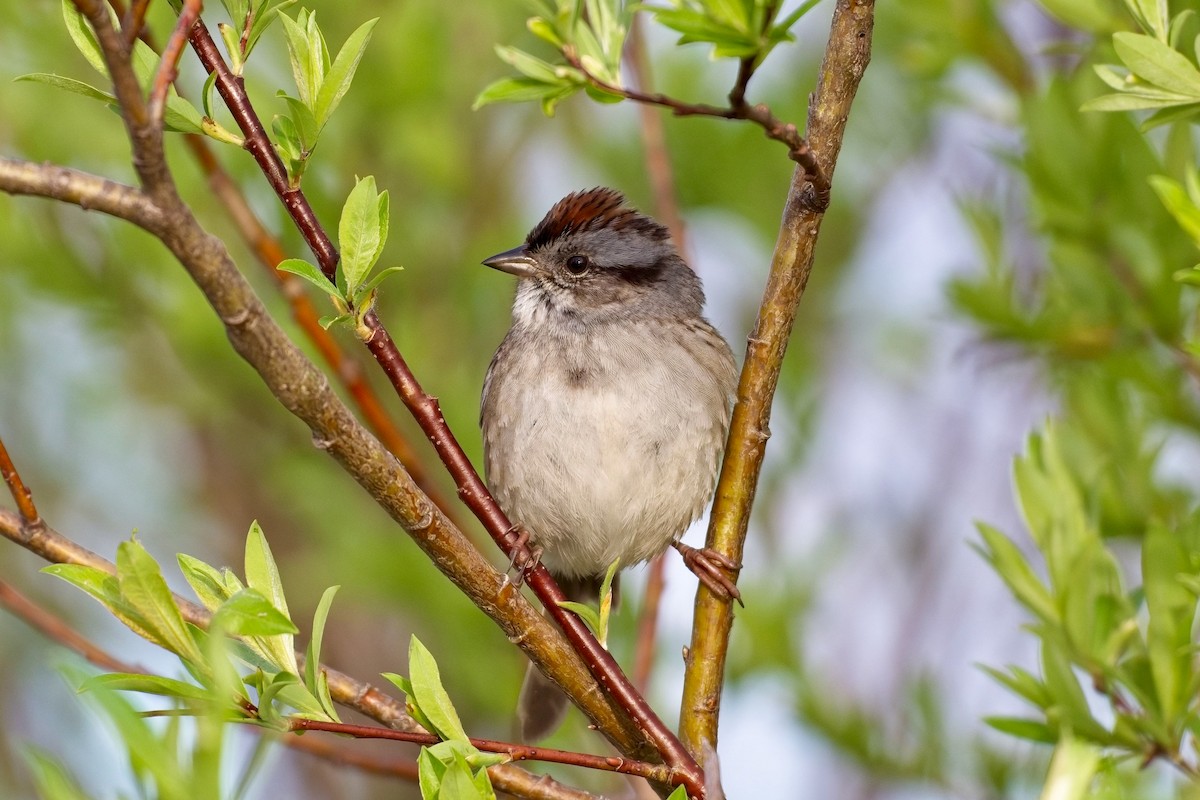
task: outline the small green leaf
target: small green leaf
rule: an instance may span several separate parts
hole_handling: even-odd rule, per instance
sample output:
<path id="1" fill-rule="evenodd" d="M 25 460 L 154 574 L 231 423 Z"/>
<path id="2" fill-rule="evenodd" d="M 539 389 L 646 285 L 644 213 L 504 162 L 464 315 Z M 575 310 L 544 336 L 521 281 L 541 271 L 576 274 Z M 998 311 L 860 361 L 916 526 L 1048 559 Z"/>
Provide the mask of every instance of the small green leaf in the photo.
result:
<path id="1" fill-rule="evenodd" d="M 418 766 L 419 786 L 423 800 L 439 800 L 442 778 L 446 771 L 446 765 L 439 760 L 426 748 L 422 748 L 418 756 Z"/>
<path id="2" fill-rule="evenodd" d="M 91 800 L 68 771 L 50 755 L 36 748 L 28 747 L 25 752 L 25 758 L 31 769 L 37 787 L 38 795 L 41 800 Z"/>
<path id="3" fill-rule="evenodd" d="M 409 655 L 409 668 L 411 675 L 411 683 L 416 703 L 433 726 L 433 730 L 443 739 L 465 741 L 469 740 L 449 697 L 442 685 L 436 661 L 426 647 L 413 635 L 410 640 Z"/>
<path id="4" fill-rule="evenodd" d="M 460 755 L 448 764 L 442 777 L 439 798 L 444 798 L 456 800 L 487 800 L 486 795 L 479 791 L 469 766 Z"/>
<path id="5" fill-rule="evenodd" d="M 504 61 L 528 77 L 550 84 L 562 84 L 563 80 L 555 66 L 541 59 L 514 47 L 504 46 L 497 46 L 495 49 L 498 56 Z"/>
<path id="6" fill-rule="evenodd" d="M 310 18 L 307 11 L 302 9 L 295 20 L 285 15 L 279 15 L 282 22 L 293 76 L 300 99 L 310 110 L 314 109 L 317 96 L 324 77 L 324 72 L 320 46 L 310 40 L 308 22 Z"/>
<path id="7" fill-rule="evenodd" d="M 1041 743 L 1052 744 L 1058 742 L 1058 737 L 1054 731 L 1044 723 L 1039 721 L 1021 718 L 997 716 L 984 717 L 984 723 L 1001 732 L 1019 738 Z"/>
<path id="8" fill-rule="evenodd" d="M 245 548 L 245 573 L 247 586 L 260 592 L 286 619 L 289 613 L 278 568 L 260 525 L 254 520 L 248 532 Z"/>
<path id="9" fill-rule="evenodd" d="M 1146 81 L 1169 91 L 1191 96 L 1195 99 L 1200 99 L 1200 71 L 1183 55 L 1156 38 L 1142 34 L 1127 32 L 1118 32 L 1113 35 L 1113 43 L 1118 55 L 1134 74 Z"/>
<path id="10" fill-rule="evenodd" d="M 359 289 L 353 299 L 356 307 L 363 307 L 367 299 L 384 280 L 391 275 L 403 270 L 403 267 L 390 267 L 376 273 L 364 284 Z"/>
<path id="11" fill-rule="evenodd" d="M 305 658 L 305 684 L 309 691 L 318 698 L 327 714 L 336 720 L 338 715 L 328 694 L 328 684 L 320 667 L 320 659 L 324 629 L 332 602 L 339 588 L 333 585 L 325 590 L 319 602 L 314 615 L 311 635 Z"/>
<path id="12" fill-rule="evenodd" d="M 383 677 L 394 685 L 406 695 L 406 708 L 410 715 L 423 727 L 428 731 L 433 732 L 437 729 L 416 703 L 414 690 L 411 682 L 405 677 L 395 673 L 380 673 Z"/>
<path id="13" fill-rule="evenodd" d="M 510 77 L 498 80 L 484 88 L 473 101 L 472 109 L 477 110 L 485 105 L 500 102 L 516 103 L 541 100 L 553 96 L 561 99 L 564 89 L 559 83 L 548 83 L 528 77 Z M 577 87 L 570 87 L 566 93 L 573 93 Z"/>
<path id="14" fill-rule="evenodd" d="M 178 655 L 187 662 L 200 663 L 202 659 L 200 652 L 185 623 L 156 562 L 136 539 L 122 542 L 117 547 L 117 578 L 121 596 L 148 624 L 151 631 L 157 635 L 155 641 Z"/>
<path id="15" fill-rule="evenodd" d="M 220 0 L 230 18 L 239 29 L 243 26 L 250 9 L 248 0 Z"/>
<path id="16" fill-rule="evenodd" d="M 350 314 L 338 314 L 336 315 L 330 315 L 322 316 L 318 321 L 322 328 L 327 330 L 335 324 L 348 322 L 353 320 L 354 316 Z"/>
<path id="17" fill-rule="evenodd" d="M 209 700 L 209 693 L 204 688 L 186 682 L 155 675 L 123 673 L 105 673 L 88 678 L 80 687 L 80 691 L 90 691 L 98 687 L 119 691 L 128 691 L 193 700 L 204 701 Z"/>
<path id="18" fill-rule="evenodd" d="M 204 132 L 203 121 L 199 112 L 194 105 L 171 90 L 167 96 L 163 119 L 164 128 L 169 131 L 183 133 L 200 134 Z"/>
<path id="19" fill-rule="evenodd" d="M 1200 210 L 1188 195 L 1183 186 L 1177 182 L 1165 176 L 1155 175 L 1148 178 L 1152 187 L 1167 210 L 1193 242 L 1200 244 Z"/>
<path id="20" fill-rule="evenodd" d="M 104 102 L 112 106 L 116 106 L 116 97 L 88 84 L 68 77 L 45 73 L 33 73 L 16 77 L 13 81 L 28 81 L 42 83 L 77 94 Z"/>
<path id="21" fill-rule="evenodd" d="M 295 275 L 305 280 L 327 294 L 341 298 L 341 294 L 333 284 L 321 271 L 318 267 L 304 260 L 291 258 L 282 261 L 276 266 L 277 270 Z"/>
<path id="22" fill-rule="evenodd" d="M 1042 619 L 1049 621 L 1057 620 L 1058 613 L 1051 595 L 1042 582 L 1034 573 L 1024 556 L 1012 541 L 995 529 L 985 524 L 977 523 L 977 528 L 985 541 L 980 551 L 993 567 L 1021 603 Z"/>
<path id="23" fill-rule="evenodd" d="M 107 67 L 100 47 L 91 28 L 82 14 L 70 0 L 62 0 L 62 11 L 68 32 L 73 42 L 79 51 L 93 68 L 102 75 L 108 75 Z"/>
<path id="24" fill-rule="evenodd" d="M 234 75 L 242 75 L 244 64 L 240 41 L 240 29 L 225 23 L 218 23 L 218 30 L 230 61 L 230 69 Z M 215 77 L 216 73 L 210 73 L 210 78 Z"/>
<path id="25" fill-rule="evenodd" d="M 297 673 L 294 654 L 286 648 L 285 642 L 290 643 L 293 634 L 298 632 L 295 624 L 258 590 L 247 588 L 233 595 L 214 613 L 214 624 L 219 620 L 221 629 L 237 636 L 268 637 L 273 641 L 278 640 L 279 647 L 271 647 L 274 654 L 281 656 L 276 665 L 286 671 Z"/>
<path id="26" fill-rule="evenodd" d="M 248 58 L 250 53 L 254 48 L 257 42 L 273 21 L 279 17 L 281 10 L 295 3 L 297 0 L 267 0 L 258 4 L 247 40 L 244 57 Z"/>
<path id="27" fill-rule="evenodd" d="M 688 800 L 686 788 L 680 784 L 665 800 Z"/>
<path id="28" fill-rule="evenodd" d="M 383 231 L 380 222 L 380 202 L 373 176 L 368 176 L 357 181 L 344 204 L 339 222 L 339 245 L 341 252 L 341 264 L 347 284 L 347 295 L 353 296 L 369 272 L 382 245 Z"/>
<path id="29" fill-rule="evenodd" d="M 561 601 L 556 605 L 574 613 L 582 619 L 594 633 L 598 634 L 601 624 L 599 613 L 596 609 L 586 604 L 573 601 Z"/>
<path id="30" fill-rule="evenodd" d="M 324 79 L 316 98 L 314 114 L 318 127 L 322 129 L 350 87 L 358 66 L 368 44 L 374 27 L 379 18 L 374 18 L 362 24 L 349 36 L 337 55 Z"/>

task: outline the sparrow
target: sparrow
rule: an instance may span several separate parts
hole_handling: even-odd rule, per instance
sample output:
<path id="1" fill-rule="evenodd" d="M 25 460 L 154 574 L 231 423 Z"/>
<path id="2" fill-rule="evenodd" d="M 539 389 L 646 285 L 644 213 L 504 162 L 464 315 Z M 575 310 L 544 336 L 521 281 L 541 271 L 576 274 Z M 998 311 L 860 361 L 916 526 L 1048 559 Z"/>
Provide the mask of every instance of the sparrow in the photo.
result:
<path id="1" fill-rule="evenodd" d="M 622 568 L 652 559 L 671 545 L 679 549 L 690 569 L 721 597 L 740 597 L 726 572 L 740 567 L 714 551 L 691 548 L 678 540 L 713 497 L 739 376 L 730 346 L 702 314 L 705 298 L 699 277 L 679 255 L 666 228 L 629 206 L 621 193 L 604 187 L 567 195 L 550 209 L 520 246 L 486 259 L 482 264 L 518 277 L 510 328 L 487 368 L 480 414 L 487 485 L 500 506 L 571 600 L 595 600 L 604 574 L 615 560 Z M 560 724 L 568 698 L 531 665 L 519 698 L 518 719 L 525 741 L 541 739 Z"/>

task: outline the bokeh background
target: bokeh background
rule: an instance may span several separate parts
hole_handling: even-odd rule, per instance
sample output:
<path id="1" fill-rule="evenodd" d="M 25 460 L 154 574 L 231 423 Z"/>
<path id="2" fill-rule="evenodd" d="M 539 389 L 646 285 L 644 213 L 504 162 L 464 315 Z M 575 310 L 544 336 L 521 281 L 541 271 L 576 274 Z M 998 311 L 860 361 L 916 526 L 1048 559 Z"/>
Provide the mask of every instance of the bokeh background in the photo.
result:
<path id="1" fill-rule="evenodd" d="M 1014 170 L 1021 97 L 1070 63 L 1058 48 L 1073 36 L 1031 2 L 966 3 L 915 0 L 879 4 L 874 56 L 852 115 L 814 270 L 784 367 L 742 581 L 747 606 L 737 614 L 721 728 L 721 774 L 731 797 L 969 798 L 1030 796 L 1040 784 L 1047 752 L 988 731 L 980 717 L 1020 709 L 975 664 L 1035 663 L 1034 643 L 1019 630 L 1024 617 L 972 545 L 976 519 L 1019 533 L 1009 474 L 1012 457 L 1057 404 L 1035 362 L 993 343 L 946 299 L 951 281 L 980 274 L 989 257 L 968 212 L 984 207 L 1006 219 L 1004 250 L 1018 271 L 1036 269 L 1039 247 L 1024 225 L 1029 210 L 1022 176 Z M 106 556 L 134 530 L 183 591 L 172 557 L 178 551 L 237 567 L 246 528 L 257 518 L 279 558 L 293 613 L 305 621 L 326 585 L 341 584 L 326 636 L 326 660 L 359 678 L 404 671 L 408 636 L 415 632 L 439 657 L 443 678 L 473 735 L 507 738 L 523 665 L 519 652 L 430 566 L 402 532 L 322 453 L 231 350 L 201 295 L 159 244 L 126 224 L 46 201 L 0 196 L 0 432 L 51 525 Z M 523 25 L 527 7 L 511 0 L 456 4 L 427 0 L 343 3 L 312 4 L 333 47 L 368 16 L 381 17 L 356 82 L 325 133 L 304 184 L 321 218 L 331 224 L 356 175 L 372 174 L 391 195 L 391 237 L 382 263 L 406 268 L 383 289 L 380 314 L 472 458 L 479 464 L 478 399 L 484 370 L 507 325 L 513 282 L 478 262 L 517 243 L 557 197 L 575 189 L 609 184 L 654 213 L 636 108 L 570 99 L 549 119 L 533 105 L 471 108 L 476 93 L 508 70 L 492 53 L 497 42 L 536 47 Z M 781 146 L 746 124 L 666 117 L 665 128 L 692 260 L 706 284 L 710 315 L 740 356 L 758 303 L 792 168 Z M 0 153 L 64 163 L 131 183 L 128 150 L 118 118 L 97 103 L 11 78 L 40 70 L 93 79 L 64 31 L 57 2 L 0 4 Z M 21 749 L 32 742 L 56 754 L 102 798 L 129 790 L 129 776 L 106 726 L 52 666 L 73 659 L 8 615 L 0 619 L 0 796 L 32 795 Z M 3 577 L 125 658 L 174 674 L 178 667 L 65 584 L 41 574 L 38 559 L 11 545 L 3 548 Z M 825 0 L 796 27 L 797 42 L 776 49 L 752 85 L 750 97 L 801 123 L 832 13 Z M 259 777 L 254 796 L 375 798 L 417 796 L 412 788 L 279 750 Z M 645 30 L 655 88 L 684 98 L 720 102 L 733 80 L 734 64 L 713 62 L 704 47 L 676 47 L 670 31 Z M 672 557 L 651 699 L 668 719 L 676 717 L 694 580 Z M 209 230 L 222 237 L 285 327 L 287 306 L 239 239 L 180 142 L 169 149 L 183 193 Z M 305 256 L 301 243 L 247 155 L 221 146 L 222 161 L 293 255 Z M 283 110 L 273 91 L 291 82 L 277 28 L 251 58 L 248 86 L 264 117 Z M 628 664 L 644 575 L 630 574 L 613 647 Z M 554 745 L 601 748 L 575 718 Z M 432 451 L 390 398 L 388 404 L 432 464 Z M 198 89 L 201 67 L 185 53 L 182 80 Z M 624 784 L 593 775 L 581 780 L 599 791 L 621 792 Z M 160 37 L 169 28 L 163 7 L 151 14 Z"/>

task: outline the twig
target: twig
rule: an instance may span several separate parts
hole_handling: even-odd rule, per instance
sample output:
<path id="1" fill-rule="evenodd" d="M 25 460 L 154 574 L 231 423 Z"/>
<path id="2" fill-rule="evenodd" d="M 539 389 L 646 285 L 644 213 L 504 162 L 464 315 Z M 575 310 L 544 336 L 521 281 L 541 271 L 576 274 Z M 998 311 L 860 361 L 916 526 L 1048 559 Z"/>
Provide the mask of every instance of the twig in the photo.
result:
<path id="1" fill-rule="evenodd" d="M 203 0 L 185 0 L 176 25 L 161 56 L 159 67 L 153 83 L 148 104 L 151 125 L 158 127 L 162 125 L 168 97 L 171 86 L 177 78 L 177 67 L 187 41 L 188 32 L 198 20 Z M 135 2 L 131 7 L 131 13 L 139 5 Z M 136 32 L 130 31 L 126 36 L 136 36 Z"/>
<path id="2" fill-rule="evenodd" d="M 48 638 L 83 656 L 86 660 L 103 669 L 114 672 L 147 674 L 143 668 L 123 662 L 113 657 L 76 631 L 60 618 L 31 601 L 6 582 L 0 580 L 0 605 Z"/>
<path id="3" fill-rule="evenodd" d="M 562 50 L 566 62 L 577 70 L 596 89 L 637 102 L 669 108 L 676 116 L 705 116 L 718 118 L 747 120 L 761 127 L 768 138 L 782 142 L 789 147 L 789 157 L 801 166 L 805 178 L 811 187 L 805 195 L 805 202 L 813 205 L 815 210 L 822 211 L 828 206 L 829 176 L 816 157 L 806 139 L 800 135 L 795 125 L 778 119 L 766 104 L 749 105 L 743 101 L 739 106 L 722 107 L 699 103 L 688 103 L 661 93 L 649 93 L 617 86 L 601 79 L 588 71 L 572 48 L 567 47 Z"/>
<path id="4" fill-rule="evenodd" d="M 471 745 L 482 751 L 507 754 L 515 761 L 529 760 L 563 764 L 636 776 L 663 783 L 670 781 L 672 773 L 668 767 L 611 756 L 601 756 L 486 739 L 470 738 Z M 321 731 L 341 734 L 363 739 L 382 739 L 428 745 L 435 745 L 443 740 L 430 734 L 397 731 L 385 728 L 319 721 L 293 717 L 288 719 L 290 731 Z"/>
<path id="5" fill-rule="evenodd" d="M 460 496 L 505 553 L 512 558 L 518 540 L 514 527 L 497 505 L 443 419 L 438 402 L 421 388 L 374 310 L 363 316 L 364 342 L 386 374 L 394 388 L 434 446 L 458 487 Z M 700 769 L 672 731 L 662 722 L 621 671 L 615 660 L 597 641 L 581 619 L 557 605 L 567 599 L 542 565 L 530 569 L 525 579 L 592 674 L 614 700 L 635 722 L 641 733 L 648 737 L 661 757 L 682 775 L 692 795 L 703 798 L 704 789 Z M 206 29 L 199 24 L 192 29 L 191 42 L 206 69 L 217 74 L 216 87 L 245 137 L 245 145 L 282 201 L 327 277 L 333 278 L 339 256 L 302 191 L 288 184 L 283 166 L 245 92 L 241 79 L 231 73 Z M 624 734 L 592 717 L 600 729 L 623 751 L 642 759 L 642 753 L 625 730 Z M 538 665 L 560 683 L 567 679 L 561 665 L 547 662 L 544 655 L 527 649 Z M 582 700 L 581 694 L 569 690 L 570 695 Z"/>
<path id="6" fill-rule="evenodd" d="M 0 439 L 0 474 L 8 488 L 15 503 L 23 524 L 30 527 L 40 526 L 42 521 L 33 499 L 31 490 L 26 486 L 10 456 L 2 439 Z"/>
<path id="7" fill-rule="evenodd" d="M 639 617 L 634 663 L 631 673 L 634 683 L 643 694 L 647 692 L 653 667 L 657 635 L 659 611 L 665 583 L 665 556 L 661 555 L 651 561 L 647 569 L 648 575 L 642 608 Z"/>
<path id="8" fill-rule="evenodd" d="M 680 254 L 689 265 L 695 266 L 689 257 L 684 224 L 676 198 L 676 187 L 662 119 L 658 108 L 649 104 L 637 104 L 646 166 L 654 198 L 655 216 L 666 225 Z M 649 92 L 652 87 L 641 14 L 636 14 L 631 25 L 625 52 L 625 58 L 635 85 L 640 91 Z"/>
<path id="9" fill-rule="evenodd" d="M 132 49 L 134 40 L 140 37 L 144 27 L 145 16 L 150 0 L 133 0 L 130 6 L 124 14 L 118 13 L 122 18 L 121 26 L 128 47 Z"/>
<path id="10" fill-rule="evenodd" d="M 740 564 L 751 509 L 768 438 L 771 405 L 799 303 L 811 272 L 815 245 L 823 215 L 824 204 L 813 202 L 811 179 L 802 163 L 794 174 L 760 312 L 748 344 L 727 447 L 710 522 L 706 545 Z M 811 99 L 807 129 L 816 159 L 826 167 L 826 177 L 831 180 L 853 99 L 869 60 L 874 16 L 874 0 L 838 0 L 816 91 Z M 701 585 L 696 595 L 692 637 L 688 655 L 680 717 L 682 738 L 689 750 L 702 759 L 707 752 L 715 751 L 726 653 L 732 622 L 732 606 Z"/>

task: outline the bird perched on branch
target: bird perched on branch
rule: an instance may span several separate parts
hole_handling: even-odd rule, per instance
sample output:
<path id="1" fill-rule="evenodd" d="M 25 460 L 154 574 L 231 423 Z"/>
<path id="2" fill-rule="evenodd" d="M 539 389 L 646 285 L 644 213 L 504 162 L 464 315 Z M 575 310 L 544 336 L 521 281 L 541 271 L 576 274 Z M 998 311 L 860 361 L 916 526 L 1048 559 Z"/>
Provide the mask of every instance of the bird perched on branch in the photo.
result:
<path id="1" fill-rule="evenodd" d="M 604 187 L 571 194 L 556 203 L 520 246 L 487 259 L 482 263 L 518 277 L 511 327 L 492 360 L 484 382 L 481 409 L 486 478 L 494 497 L 572 600 L 594 600 L 606 570 L 617 559 L 622 567 L 646 561 L 674 545 L 697 576 L 722 597 L 739 597 L 736 587 L 725 572 L 739 567 L 714 551 L 689 548 L 678 540 L 703 511 L 713 494 L 737 384 L 737 372 L 730 346 L 702 314 L 704 296 L 700 280 L 679 255 L 665 227 L 628 206 L 620 193 Z M 557 726 L 566 710 L 567 698 L 531 665 L 522 689 L 518 715 L 526 741 L 542 738 Z"/>

